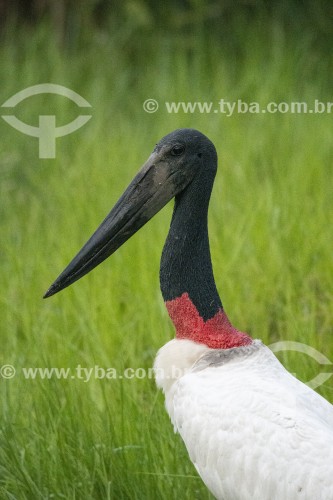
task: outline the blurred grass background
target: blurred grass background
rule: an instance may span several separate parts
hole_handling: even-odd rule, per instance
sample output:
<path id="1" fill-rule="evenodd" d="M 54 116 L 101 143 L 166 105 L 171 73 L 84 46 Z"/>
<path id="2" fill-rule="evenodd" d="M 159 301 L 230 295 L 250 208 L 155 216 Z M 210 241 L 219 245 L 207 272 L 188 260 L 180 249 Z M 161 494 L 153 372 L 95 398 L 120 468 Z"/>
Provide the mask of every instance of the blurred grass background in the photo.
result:
<path id="1" fill-rule="evenodd" d="M 159 292 L 158 273 L 160 255 L 172 212 L 171 203 L 121 249 L 93 273 L 52 299 L 41 301 L 42 294 L 99 224 L 160 138 L 177 127 L 194 127 L 208 135 L 217 147 L 220 166 L 213 193 L 210 211 L 211 248 L 216 280 L 226 310 L 236 326 L 268 344 L 284 339 L 307 343 L 333 360 L 332 315 L 333 284 L 332 137 L 332 114 L 235 114 L 228 118 L 223 114 L 166 113 L 164 101 L 257 101 L 263 105 L 271 101 L 332 101 L 333 51 L 332 2 L 271 2 L 174 1 L 165 6 L 150 1 L 98 2 L 38 1 L 0 2 L 1 43 L 0 48 L 1 103 L 20 90 L 39 83 L 59 83 L 79 93 L 92 104 L 92 120 L 80 130 L 57 140 L 57 159 L 39 160 L 37 139 L 21 134 L 1 120 L 0 163 L 1 286 L 0 297 L 0 365 L 11 364 L 18 370 L 15 379 L 1 379 L 0 499 L 100 499 L 211 498 L 192 466 L 180 438 L 173 431 L 153 379 L 81 380 L 24 380 L 21 367 L 115 367 L 120 373 L 127 368 L 151 368 L 156 350 L 174 335 Z M 15 117 L 37 126 L 39 114 L 56 114 L 57 125 L 66 124 L 79 114 L 74 103 L 57 95 L 40 95 L 20 103 L 14 110 Z M 308 356 L 291 352 L 278 355 L 285 365 L 305 382 L 325 369 Z M 145 113 L 141 104 L 148 98 L 155 98 L 161 105 L 155 114 Z M 333 402 L 332 378 L 317 390 Z"/>

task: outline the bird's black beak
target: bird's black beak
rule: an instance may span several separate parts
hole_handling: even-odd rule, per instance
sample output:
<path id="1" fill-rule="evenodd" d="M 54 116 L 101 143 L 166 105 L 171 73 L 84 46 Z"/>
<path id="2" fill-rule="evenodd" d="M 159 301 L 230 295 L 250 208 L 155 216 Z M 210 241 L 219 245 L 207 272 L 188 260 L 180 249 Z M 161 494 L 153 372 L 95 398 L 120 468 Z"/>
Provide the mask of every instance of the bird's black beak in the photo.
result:
<path id="1" fill-rule="evenodd" d="M 76 256 L 45 293 L 44 298 L 49 297 L 60 291 L 79 279 L 90 271 L 112 254 L 127 240 L 157 213 L 167 202 L 184 189 L 191 179 L 171 160 L 156 153 L 153 153 L 130 184 L 106 218 Z"/>

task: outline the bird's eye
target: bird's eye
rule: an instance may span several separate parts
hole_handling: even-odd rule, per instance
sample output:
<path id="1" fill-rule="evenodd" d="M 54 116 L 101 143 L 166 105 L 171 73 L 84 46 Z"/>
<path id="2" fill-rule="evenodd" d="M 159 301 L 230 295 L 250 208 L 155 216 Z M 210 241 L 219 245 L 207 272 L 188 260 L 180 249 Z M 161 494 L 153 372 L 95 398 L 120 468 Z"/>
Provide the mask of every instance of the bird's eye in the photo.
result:
<path id="1" fill-rule="evenodd" d="M 174 156 L 180 156 L 185 150 L 185 146 L 181 144 L 177 144 L 179 145 L 175 145 L 171 150 L 171 154 Z"/>

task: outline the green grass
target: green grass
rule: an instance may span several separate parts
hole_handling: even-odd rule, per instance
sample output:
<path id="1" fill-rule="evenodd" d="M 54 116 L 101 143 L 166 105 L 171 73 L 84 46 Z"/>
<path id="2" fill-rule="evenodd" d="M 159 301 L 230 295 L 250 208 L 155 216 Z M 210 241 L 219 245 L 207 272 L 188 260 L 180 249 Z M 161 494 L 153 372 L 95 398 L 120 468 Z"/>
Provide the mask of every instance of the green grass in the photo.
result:
<path id="1" fill-rule="evenodd" d="M 12 380 L 1 379 L 0 499 L 101 499 L 212 498 L 195 472 L 180 437 L 174 433 L 153 379 L 25 380 L 21 367 L 114 367 L 120 374 L 127 368 L 151 368 L 156 350 L 174 335 L 160 295 L 158 279 L 159 260 L 172 209 L 171 203 L 101 267 L 62 293 L 44 302 L 41 298 L 45 290 L 92 233 L 162 136 L 178 127 L 196 127 L 211 137 L 219 153 L 219 168 L 210 208 L 211 247 L 217 285 L 227 312 L 234 325 L 269 344 L 281 340 L 293 340 L 310 345 L 333 360 L 332 313 L 333 285 L 332 258 L 333 239 L 332 180 L 332 115 L 272 115 L 166 114 L 163 101 L 237 99 L 262 102 L 332 100 L 328 87 L 333 62 L 316 51 L 307 35 L 292 38 L 274 23 L 266 28 L 240 23 L 234 45 L 202 33 L 181 38 L 154 33 L 142 39 L 141 49 L 125 28 L 108 35 L 95 33 L 82 50 L 60 53 L 47 27 L 15 33 L 17 44 L 9 33 L 0 47 L 1 103 L 20 89 L 42 82 L 60 83 L 78 92 L 92 104 L 93 118 L 82 130 L 58 140 L 56 160 L 39 160 L 37 140 L 21 134 L 1 121 L 0 166 L 1 264 L 0 273 L 1 363 L 15 365 L 18 374 Z M 56 113 L 60 125 L 76 117 L 76 106 L 58 97 L 37 97 L 21 103 L 14 114 L 27 122 L 37 124 L 39 113 Z M 286 352 L 281 358 L 288 368 L 306 382 L 323 368 L 306 355 Z M 157 114 L 146 114 L 141 103 L 150 96 L 162 103 Z M 333 402 L 332 378 L 317 390 Z"/>

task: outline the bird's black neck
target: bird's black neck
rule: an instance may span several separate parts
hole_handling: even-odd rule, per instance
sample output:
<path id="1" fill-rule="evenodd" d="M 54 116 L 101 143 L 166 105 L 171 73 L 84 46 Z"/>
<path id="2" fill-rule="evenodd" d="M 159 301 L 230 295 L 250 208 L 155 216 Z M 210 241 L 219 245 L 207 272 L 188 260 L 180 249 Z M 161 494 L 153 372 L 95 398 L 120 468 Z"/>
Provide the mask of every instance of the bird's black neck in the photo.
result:
<path id="1" fill-rule="evenodd" d="M 165 301 L 173 300 L 187 293 L 204 321 L 213 317 L 223 307 L 215 285 L 210 254 L 207 219 L 208 208 L 215 172 L 204 171 L 204 175 L 198 175 L 176 199 L 169 233 L 162 254 L 160 272 L 160 281 L 162 294 Z"/>

